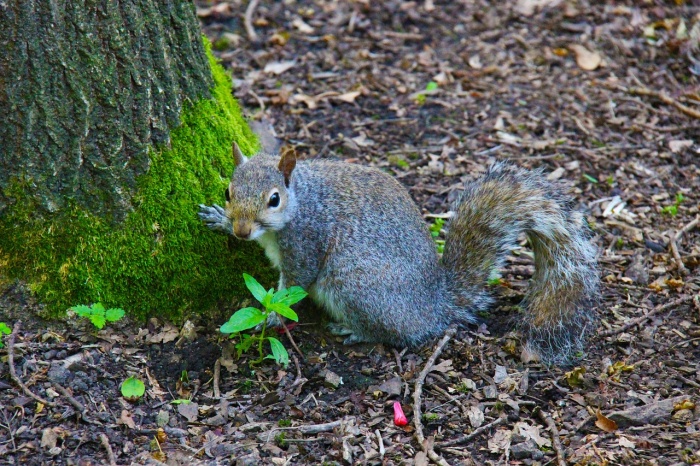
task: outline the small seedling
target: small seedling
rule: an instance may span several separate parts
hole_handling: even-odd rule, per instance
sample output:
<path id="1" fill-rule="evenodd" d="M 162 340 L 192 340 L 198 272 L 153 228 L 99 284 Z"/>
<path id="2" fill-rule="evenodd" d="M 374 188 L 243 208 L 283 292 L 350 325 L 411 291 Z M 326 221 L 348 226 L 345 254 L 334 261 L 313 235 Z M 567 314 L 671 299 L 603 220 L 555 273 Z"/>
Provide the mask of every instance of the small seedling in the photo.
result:
<path id="1" fill-rule="evenodd" d="M 436 218 L 434 222 L 430 226 L 430 232 L 433 239 L 436 245 L 437 252 L 441 254 L 444 252 L 445 240 L 439 239 L 439 236 L 443 227 L 445 223 L 445 219 L 441 218 Z"/>
<path id="2" fill-rule="evenodd" d="M 674 204 L 669 206 L 663 207 L 661 212 L 672 216 L 676 216 L 678 212 L 678 208 L 685 198 L 681 192 L 676 194 Z"/>
<path id="3" fill-rule="evenodd" d="M 191 400 L 187 399 L 175 399 L 170 402 L 170 403 L 174 405 L 186 404 L 190 404 L 191 402 Z"/>
<path id="4" fill-rule="evenodd" d="M 422 420 L 429 423 L 437 421 L 440 417 L 437 413 L 426 413 L 422 415 Z"/>
<path id="5" fill-rule="evenodd" d="M 144 395 L 145 391 L 145 386 L 143 382 L 134 376 L 131 376 L 124 380 L 121 386 L 121 392 L 125 399 L 129 401 L 136 401 Z"/>
<path id="6" fill-rule="evenodd" d="M 281 427 L 289 427 L 292 425 L 292 421 L 289 419 L 280 419 L 278 422 L 278 426 Z"/>
<path id="7" fill-rule="evenodd" d="M 12 332 L 11 331 L 10 327 L 5 324 L 7 323 L 1 322 L 0 323 L 0 348 L 4 348 L 4 344 L 1 338 L 4 335 L 8 335 Z"/>
<path id="8" fill-rule="evenodd" d="M 583 176 L 584 179 L 591 183 L 596 184 L 598 183 L 598 180 L 594 177 L 590 175 L 584 173 Z"/>
<path id="9" fill-rule="evenodd" d="M 426 86 L 425 91 L 422 92 L 416 95 L 415 99 L 416 101 L 419 105 L 423 105 L 425 103 L 426 99 L 426 94 L 427 92 L 431 92 L 438 89 L 438 85 L 435 81 L 430 81 Z"/>
<path id="10" fill-rule="evenodd" d="M 100 302 L 96 302 L 92 306 L 80 305 L 69 308 L 69 311 L 75 312 L 78 316 L 89 319 L 97 329 L 101 329 L 105 326 L 106 322 L 114 322 L 123 318 L 125 314 L 124 310 L 120 308 L 114 308 L 106 309 Z"/>
<path id="11" fill-rule="evenodd" d="M 258 364 L 265 359 L 273 359 L 286 368 L 289 363 L 289 355 L 286 349 L 279 340 L 273 337 L 264 337 L 269 317 L 276 313 L 295 322 L 299 321 L 296 312 L 289 307 L 301 300 L 308 295 L 302 288 L 297 286 L 281 289 L 276 292 L 271 289 L 266 291 L 264 287 L 254 278 L 247 274 L 243 274 L 246 286 L 253 295 L 262 305 L 262 310 L 252 307 L 243 308 L 235 312 L 228 321 L 219 328 L 221 332 L 227 334 L 239 334 L 243 331 L 262 325 L 260 335 L 241 335 L 241 341 L 235 346 L 240 355 L 247 351 L 257 342 L 258 346 L 259 359 L 251 363 Z M 272 355 L 264 355 L 262 347 L 265 340 L 269 342 L 272 351 Z"/>

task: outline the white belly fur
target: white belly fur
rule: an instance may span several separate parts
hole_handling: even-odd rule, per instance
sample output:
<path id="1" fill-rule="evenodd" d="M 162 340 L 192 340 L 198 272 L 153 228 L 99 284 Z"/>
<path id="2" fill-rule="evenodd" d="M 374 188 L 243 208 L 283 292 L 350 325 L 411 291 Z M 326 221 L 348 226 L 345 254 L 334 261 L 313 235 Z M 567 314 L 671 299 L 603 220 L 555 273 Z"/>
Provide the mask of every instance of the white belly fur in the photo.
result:
<path id="1" fill-rule="evenodd" d="M 255 241 L 263 247 L 266 255 L 270 261 L 273 266 L 279 270 L 281 265 L 281 255 L 277 239 L 276 233 L 272 231 L 268 231 L 258 238 Z"/>

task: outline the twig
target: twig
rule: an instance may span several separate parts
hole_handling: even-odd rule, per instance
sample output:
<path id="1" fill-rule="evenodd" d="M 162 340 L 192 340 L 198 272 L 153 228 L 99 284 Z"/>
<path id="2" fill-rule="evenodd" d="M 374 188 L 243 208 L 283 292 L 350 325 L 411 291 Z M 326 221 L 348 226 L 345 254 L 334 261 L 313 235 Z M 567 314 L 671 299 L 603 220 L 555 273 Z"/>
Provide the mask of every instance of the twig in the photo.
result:
<path id="1" fill-rule="evenodd" d="M 109 441 L 108 437 L 103 433 L 100 434 L 100 439 L 103 446 L 107 452 L 109 462 L 110 466 L 115 466 L 117 465 L 115 456 L 110 444 Z"/>
<path id="2" fill-rule="evenodd" d="M 214 368 L 213 385 L 213 394 L 215 399 L 220 399 L 221 394 L 220 393 L 220 387 L 219 385 L 220 381 L 221 363 L 221 359 L 217 358 L 215 362 Z"/>
<path id="3" fill-rule="evenodd" d="M 568 466 L 564 457 L 564 452 L 559 436 L 559 432 L 555 422 L 546 412 L 541 409 L 536 409 L 536 414 L 541 421 L 546 425 L 547 425 L 550 430 L 552 438 L 552 445 L 557 455 L 557 462 L 559 466 Z"/>
<path id="4" fill-rule="evenodd" d="M 80 414 L 81 419 L 89 424 L 102 425 L 102 424 L 87 417 L 87 410 L 84 405 L 74 398 L 68 390 L 59 384 L 53 383 L 53 387 L 62 395 L 67 398 L 69 402 Z"/>
<path id="5" fill-rule="evenodd" d="M 427 456 L 434 462 L 442 466 L 449 465 L 446 461 L 433 450 L 432 442 L 426 442 L 423 432 L 423 428 L 421 420 L 421 402 L 422 390 L 426 377 L 432 369 L 437 359 L 450 339 L 455 335 L 457 328 L 453 326 L 446 331 L 444 336 L 437 345 L 433 353 L 426 363 L 423 369 L 416 380 L 413 398 L 413 414 L 415 429 L 415 434 L 416 439 Z"/>
<path id="6" fill-rule="evenodd" d="M 271 429 L 268 433 L 267 442 L 269 443 L 273 433 L 277 431 L 288 430 L 296 430 L 304 434 L 315 434 L 323 432 L 327 432 L 331 431 L 340 426 L 348 420 L 345 419 L 335 421 L 331 422 L 322 424 L 308 425 L 302 425 L 290 427 L 278 427 Z"/>
<path id="7" fill-rule="evenodd" d="M 304 360 L 305 358 L 297 346 L 287 326 L 283 322 L 283 328 L 285 333 L 291 344 L 299 356 Z"/>
<path id="8" fill-rule="evenodd" d="M 681 275 L 687 275 L 689 272 L 687 268 L 684 265 L 678 249 L 677 241 L 681 238 L 683 234 L 689 231 L 697 225 L 700 221 L 700 216 L 696 216 L 696 218 L 672 235 L 669 242 L 673 256 L 677 265 L 678 270 Z"/>
<path id="9" fill-rule="evenodd" d="M 441 449 L 443 448 L 462 443 L 465 443 L 475 438 L 485 432 L 499 425 L 504 423 L 507 419 L 504 417 L 500 417 L 492 422 L 484 426 L 482 426 L 476 429 L 470 434 L 461 436 L 457 438 L 437 443 L 435 446 Z"/>
<path id="10" fill-rule="evenodd" d="M 383 439 L 379 430 L 380 429 L 376 429 L 374 432 L 378 442 L 378 444 L 380 459 L 383 460 L 384 458 L 385 452 L 386 452 L 384 444 Z"/>
<path id="11" fill-rule="evenodd" d="M 255 31 L 252 22 L 252 18 L 257 7 L 259 3 L 259 0 L 250 0 L 246 9 L 244 19 L 244 25 L 250 41 L 254 43 L 260 41 L 259 37 Z"/>
<path id="12" fill-rule="evenodd" d="M 629 93 L 633 95 L 648 96 L 654 97 L 669 105 L 673 106 L 683 113 L 694 118 L 700 119 L 700 112 L 681 103 L 667 94 L 661 91 L 654 91 L 644 87 L 634 87 L 629 89 Z"/>
<path id="13" fill-rule="evenodd" d="M 693 299 L 693 295 L 688 295 L 665 304 L 658 306 L 643 316 L 638 318 L 632 319 L 623 325 L 615 329 L 611 329 L 597 334 L 602 338 L 612 336 L 622 332 L 632 327 L 642 323 L 653 316 L 674 307 L 687 303 Z"/>
<path id="14" fill-rule="evenodd" d="M 26 395 L 43 404 L 48 406 L 55 407 L 57 403 L 46 400 L 38 395 L 34 394 L 22 381 L 17 375 L 14 366 L 14 352 L 15 340 L 21 325 L 21 320 L 18 320 L 15 324 L 11 333 L 7 341 L 8 362 L 11 379 L 23 390 Z"/>

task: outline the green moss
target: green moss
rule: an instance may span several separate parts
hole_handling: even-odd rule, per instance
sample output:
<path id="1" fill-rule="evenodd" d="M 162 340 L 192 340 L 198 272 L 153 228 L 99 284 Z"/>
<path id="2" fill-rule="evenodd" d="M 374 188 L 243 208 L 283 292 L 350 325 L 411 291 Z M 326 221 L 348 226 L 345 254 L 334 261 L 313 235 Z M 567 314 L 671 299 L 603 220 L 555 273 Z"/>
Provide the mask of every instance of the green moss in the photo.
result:
<path id="1" fill-rule="evenodd" d="M 0 265 L 7 276 L 24 280 L 54 316 L 72 305 L 101 302 L 110 307 L 123 307 L 131 316 L 142 317 L 154 315 L 177 319 L 184 315 L 211 311 L 217 304 L 245 293 L 241 273 L 247 272 L 268 283 L 275 279 L 261 250 L 253 244 L 234 242 L 230 249 L 227 238 L 208 231 L 196 216 L 199 203 L 221 203 L 233 166 L 231 144 L 235 140 L 246 154 L 255 153 L 258 143 L 244 120 L 231 92 L 231 80 L 207 49 L 215 83 L 211 99 L 195 102 L 183 110 L 180 126 L 171 131 L 170 147 L 151 148 L 151 165 L 148 173 L 139 177 L 136 208 L 117 226 L 74 205 L 47 219 L 34 216 L 37 200 L 32 198 L 32 187 L 16 178 L 5 192 L 18 200 L 0 219 Z"/>

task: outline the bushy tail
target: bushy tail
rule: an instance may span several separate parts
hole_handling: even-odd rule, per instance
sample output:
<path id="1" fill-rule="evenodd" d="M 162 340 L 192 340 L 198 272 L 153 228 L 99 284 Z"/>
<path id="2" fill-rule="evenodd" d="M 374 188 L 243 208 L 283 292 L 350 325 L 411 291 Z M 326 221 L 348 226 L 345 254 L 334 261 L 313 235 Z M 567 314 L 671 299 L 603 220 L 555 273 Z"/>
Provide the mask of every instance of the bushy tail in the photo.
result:
<path id="1" fill-rule="evenodd" d="M 458 303 L 488 303 L 488 299 L 475 291 L 482 287 L 496 269 L 502 267 L 506 256 L 514 247 L 520 233 L 526 233 L 534 251 L 536 269 L 529 289 L 523 303 L 524 313 L 521 326 L 527 340 L 527 349 L 539 355 L 545 363 L 567 364 L 577 352 L 582 350 L 586 335 L 596 321 L 595 313 L 591 308 L 596 298 L 599 279 L 596 264 L 596 249 L 590 240 L 590 233 L 582 213 L 573 210 L 573 201 L 557 186 L 546 179 L 541 170 L 529 171 L 503 163 L 497 163 L 491 167 L 483 178 L 468 184 L 455 205 L 455 216 L 449 226 L 443 258 L 454 287 L 452 291 Z"/>

